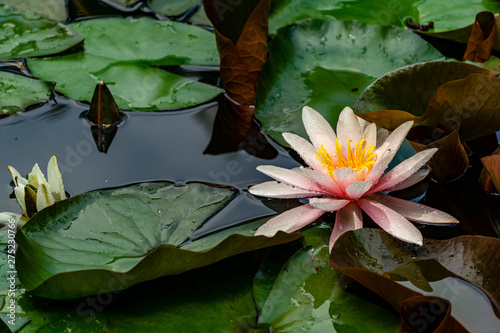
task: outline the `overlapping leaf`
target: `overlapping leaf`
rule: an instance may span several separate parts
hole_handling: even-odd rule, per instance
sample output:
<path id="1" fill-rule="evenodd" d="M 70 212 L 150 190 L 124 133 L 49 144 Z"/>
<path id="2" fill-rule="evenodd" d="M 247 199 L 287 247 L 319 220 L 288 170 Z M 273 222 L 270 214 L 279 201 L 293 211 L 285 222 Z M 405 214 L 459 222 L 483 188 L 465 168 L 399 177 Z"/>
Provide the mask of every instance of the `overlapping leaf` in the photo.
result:
<path id="1" fill-rule="evenodd" d="M 218 57 L 213 35 L 203 29 L 172 21 L 158 21 L 147 18 L 129 20 L 122 18 L 107 18 L 77 22 L 70 25 L 85 38 L 85 49 L 81 52 L 50 58 L 28 59 L 28 67 L 36 77 L 57 83 L 56 90 L 75 100 L 90 101 L 95 85 L 102 80 L 108 85 L 120 108 L 139 110 L 159 110 L 186 107 L 206 102 L 220 93 L 221 89 L 182 77 L 151 66 L 184 65 L 218 65 Z"/>
<path id="2" fill-rule="evenodd" d="M 376 78 L 399 67 L 421 61 L 439 60 L 442 56 L 433 48 L 417 36 L 395 27 L 378 27 L 352 21 L 317 20 L 303 21 L 282 29 L 270 44 L 269 59 L 261 73 L 257 93 L 256 116 L 262 123 L 263 127 L 274 139 L 283 144 L 281 132 L 291 132 L 305 136 L 300 115 L 303 106 L 308 105 L 318 110 L 334 127 L 342 109 L 346 106 L 351 106 L 364 88 Z M 331 102 L 326 109 L 325 100 Z"/>
<path id="3" fill-rule="evenodd" d="M 52 94 L 54 88 L 54 84 L 6 72 L 1 71 L 0 74 L 0 92 L 1 96 L 0 101 L 0 115 L 5 114 L 14 114 L 32 105 L 48 101 Z"/>
<path id="4" fill-rule="evenodd" d="M 43 18 L 37 14 L 29 12 L 20 12 L 9 6 L 0 5 L 0 25 L 2 28 L 0 31 L 0 60 L 12 59 L 55 54 L 65 51 L 81 43 L 83 39 L 80 35 L 64 24 L 56 22 Z"/>
<path id="5" fill-rule="evenodd" d="M 234 194 L 230 189 L 213 187 L 196 183 L 181 186 L 168 183 L 146 183 L 114 190 L 98 191 L 80 195 L 57 203 L 38 213 L 18 233 L 16 239 L 19 245 L 16 261 L 19 277 L 25 289 L 41 296 L 57 299 L 70 299 L 92 294 L 126 288 L 143 281 L 204 266 L 236 254 L 297 239 L 301 235 L 280 233 L 275 238 L 251 237 L 262 221 L 231 228 L 190 243 L 183 245 L 191 233 L 220 208 Z"/>
<path id="6" fill-rule="evenodd" d="M 500 239 L 478 236 L 464 236 L 442 241 L 425 239 L 423 248 L 414 249 L 387 235 L 384 231 L 371 229 L 361 229 L 346 233 L 335 243 L 331 253 L 330 263 L 344 273 L 378 293 L 395 306 L 401 305 L 403 300 L 415 295 L 415 291 L 421 294 L 440 296 L 452 302 L 452 315 L 471 331 L 494 331 L 500 329 L 500 320 L 494 315 L 498 313 L 499 287 L 498 254 L 496 250 L 500 245 Z M 401 283 L 406 288 L 396 287 L 391 281 L 384 282 L 385 277 Z M 375 273 L 385 275 L 376 277 Z M 470 283 L 480 288 L 480 291 Z M 472 315 L 471 311 L 477 314 Z"/>
<path id="7" fill-rule="evenodd" d="M 1 0 L 0 3 L 2 4 L 11 6 L 15 8 L 20 11 L 27 11 L 36 13 L 42 16 L 51 20 L 63 22 L 67 20 L 66 5 L 66 0 L 47 0 L 43 1 L 35 0 Z"/>
<path id="8" fill-rule="evenodd" d="M 348 1 L 342 0 L 329 1 L 325 0 L 311 2 L 306 0 L 275 0 L 272 6 L 270 28 L 271 33 L 275 33 L 279 27 L 291 24 L 301 19 L 333 17 L 340 20 L 358 20 L 365 23 L 379 25 L 393 25 L 405 28 L 406 18 L 412 18 L 414 24 L 426 25 L 430 22 L 434 22 L 432 33 L 446 32 L 466 27 L 472 25 L 476 13 L 484 11 L 500 12 L 500 4 L 496 1 L 479 1 L 455 0 L 451 3 L 447 3 L 437 0 L 387 0 L 383 1 L 355 0 Z M 470 26 L 468 32 L 464 36 L 470 35 Z"/>

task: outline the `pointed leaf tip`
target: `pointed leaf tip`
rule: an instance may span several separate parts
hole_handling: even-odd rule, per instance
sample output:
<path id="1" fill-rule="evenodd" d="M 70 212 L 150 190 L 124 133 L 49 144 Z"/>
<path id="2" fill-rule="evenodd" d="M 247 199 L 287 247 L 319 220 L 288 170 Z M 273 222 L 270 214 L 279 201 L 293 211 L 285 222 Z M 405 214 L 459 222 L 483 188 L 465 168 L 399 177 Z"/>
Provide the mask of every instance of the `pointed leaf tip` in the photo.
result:
<path id="1" fill-rule="evenodd" d="M 99 126 L 113 124 L 119 122 L 121 119 L 117 105 L 110 91 L 106 85 L 104 81 L 100 81 L 96 86 L 92 99 L 89 113 L 88 114 L 88 119 Z"/>

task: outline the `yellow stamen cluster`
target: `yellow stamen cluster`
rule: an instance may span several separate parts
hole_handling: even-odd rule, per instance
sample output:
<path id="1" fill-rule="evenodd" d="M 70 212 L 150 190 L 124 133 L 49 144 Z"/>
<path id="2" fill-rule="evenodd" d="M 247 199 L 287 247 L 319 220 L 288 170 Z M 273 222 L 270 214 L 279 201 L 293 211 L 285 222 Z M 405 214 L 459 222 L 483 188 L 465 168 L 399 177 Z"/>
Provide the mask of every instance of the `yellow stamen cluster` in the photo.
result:
<path id="1" fill-rule="evenodd" d="M 375 163 L 377 154 L 374 151 L 374 146 L 363 147 L 366 141 L 365 139 L 356 141 L 355 149 L 351 149 L 351 143 L 354 142 L 350 139 L 347 140 L 347 158 L 343 155 L 341 145 L 339 141 L 340 137 L 338 137 L 335 142 L 336 152 L 335 159 L 333 159 L 326 149 L 321 145 L 320 149 L 316 150 L 318 154 L 317 157 L 323 165 L 327 168 L 328 174 L 332 175 L 333 171 L 339 168 L 351 167 L 353 170 L 358 171 L 368 167 L 368 173 Z"/>

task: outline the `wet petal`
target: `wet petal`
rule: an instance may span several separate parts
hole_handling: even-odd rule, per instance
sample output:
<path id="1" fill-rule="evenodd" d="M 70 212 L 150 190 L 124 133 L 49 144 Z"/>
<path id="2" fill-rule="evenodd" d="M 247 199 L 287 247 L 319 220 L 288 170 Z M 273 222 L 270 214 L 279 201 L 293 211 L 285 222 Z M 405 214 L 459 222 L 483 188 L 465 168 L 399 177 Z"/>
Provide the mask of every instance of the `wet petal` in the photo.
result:
<path id="1" fill-rule="evenodd" d="M 432 148 L 420 152 L 409 158 L 398 165 L 391 170 L 383 176 L 370 192 L 372 193 L 382 191 L 386 189 L 401 183 L 412 175 L 422 167 L 434 154 L 437 150 L 437 148 Z"/>
<path id="2" fill-rule="evenodd" d="M 346 189 L 349 185 L 350 185 L 358 180 L 357 177 L 356 173 L 352 168 L 348 167 L 346 168 L 341 168 L 337 169 L 332 172 L 333 177 L 339 186 L 339 187 L 344 194 Z"/>
<path id="3" fill-rule="evenodd" d="M 377 129 L 375 124 L 374 123 L 370 123 L 364 130 L 362 138 L 366 140 L 365 148 L 367 146 L 376 146 L 377 140 Z"/>
<path id="4" fill-rule="evenodd" d="M 315 110 L 307 106 L 302 109 L 302 119 L 306 130 L 312 143 L 316 149 L 320 149 L 321 144 L 325 144 L 325 139 L 327 142 L 331 141 L 335 141 L 336 137 L 335 133 L 331 126 L 321 114 Z"/>
<path id="5" fill-rule="evenodd" d="M 348 231 L 353 230 L 359 229 L 363 227 L 362 213 L 360 207 L 355 203 L 351 202 L 349 204 L 337 211 L 335 221 L 334 227 L 330 237 L 329 246 L 329 252 L 332 249 L 334 244 L 339 237 L 344 233 Z"/>
<path id="6" fill-rule="evenodd" d="M 288 233 L 296 231 L 318 219 L 324 212 L 323 210 L 317 209 L 308 204 L 306 204 L 287 211 L 269 220 L 256 230 L 255 236 L 262 235 L 270 237 L 280 230 Z"/>
<path id="7" fill-rule="evenodd" d="M 295 171 L 275 166 L 269 165 L 262 165 L 257 167 L 257 170 L 281 182 L 304 189 L 312 191 L 321 192 L 322 188 L 316 184 L 316 182 L 302 174 Z"/>
<path id="8" fill-rule="evenodd" d="M 381 193 L 377 193 L 370 196 L 370 198 L 395 211 L 410 220 L 423 223 L 438 224 L 454 224 L 459 222 L 456 218 L 442 211 L 432 208 L 428 206 L 413 202 L 397 198 Z"/>
<path id="9" fill-rule="evenodd" d="M 350 200 L 341 199 L 333 198 L 311 198 L 309 201 L 310 205 L 314 207 L 315 208 L 330 212 L 336 211 L 344 207 L 352 201 Z"/>
<path id="10" fill-rule="evenodd" d="M 394 157 L 396 153 L 397 152 L 392 152 L 392 153 L 388 155 L 381 159 L 377 159 L 376 163 L 374 164 L 370 173 L 366 176 L 365 180 L 370 181 L 371 181 L 375 184 L 376 184 L 387 168 Z"/>
<path id="11" fill-rule="evenodd" d="M 404 189 L 414 185 L 426 178 L 429 173 L 429 169 L 420 169 L 415 173 L 399 184 L 396 185 L 386 189 L 388 191 L 395 191 Z"/>
<path id="12" fill-rule="evenodd" d="M 347 140 L 350 139 L 354 142 L 361 139 L 363 134 L 357 117 L 353 111 L 350 107 L 345 107 L 341 113 L 340 113 L 337 125 L 337 136 L 341 138 L 339 141 L 343 149 L 343 154 L 347 146 Z"/>
<path id="13" fill-rule="evenodd" d="M 409 121 L 404 123 L 399 126 L 393 131 L 391 133 L 384 142 L 384 144 L 388 144 L 385 150 L 380 147 L 376 149 L 377 156 L 381 156 L 379 157 L 382 158 L 388 153 L 397 151 L 400 147 L 406 136 L 413 125 L 413 121 Z"/>
<path id="14" fill-rule="evenodd" d="M 357 181 L 350 185 L 346 188 L 346 192 L 347 196 L 351 199 L 356 200 L 360 198 L 370 189 L 372 185 L 372 181 Z"/>
<path id="15" fill-rule="evenodd" d="M 48 162 L 47 171 L 47 175 L 49 188 L 55 200 L 57 201 L 66 199 L 66 195 L 65 192 L 61 173 L 58 166 L 57 159 L 55 156 L 52 156 Z"/>
<path id="16" fill-rule="evenodd" d="M 393 236 L 406 242 L 422 245 L 423 243 L 423 238 L 419 230 L 410 222 L 406 218 L 389 208 L 376 201 L 365 198 L 361 198 L 357 203 L 380 227 Z"/>
<path id="17" fill-rule="evenodd" d="M 313 145 L 305 139 L 295 134 L 291 133 L 283 133 L 283 137 L 288 144 L 290 144 L 291 148 L 295 150 L 308 166 L 319 171 L 326 171 L 326 169 L 323 165 L 318 159 L 317 154 Z"/>
<path id="18" fill-rule="evenodd" d="M 344 194 L 337 183 L 333 179 L 332 177 L 328 175 L 312 169 L 307 168 L 303 168 L 299 171 L 308 177 L 316 181 L 318 185 L 319 185 L 326 191 L 335 196 L 341 196 Z"/>
<path id="19" fill-rule="evenodd" d="M 291 186 L 286 184 L 280 183 L 273 181 L 269 181 L 259 184 L 255 185 L 249 188 L 249 192 L 254 195 L 259 196 L 273 198 L 281 198 L 285 199 L 294 198 L 302 198 L 313 197 L 322 195 L 322 193 L 307 190 Z"/>

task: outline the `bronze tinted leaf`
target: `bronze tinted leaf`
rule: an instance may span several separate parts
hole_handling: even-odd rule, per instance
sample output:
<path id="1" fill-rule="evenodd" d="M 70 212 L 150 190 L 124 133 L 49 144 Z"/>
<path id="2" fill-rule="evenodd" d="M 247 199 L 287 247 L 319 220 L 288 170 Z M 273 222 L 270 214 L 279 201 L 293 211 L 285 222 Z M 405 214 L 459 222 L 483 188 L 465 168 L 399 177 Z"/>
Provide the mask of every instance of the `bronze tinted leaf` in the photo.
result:
<path id="1" fill-rule="evenodd" d="M 463 59 L 478 62 L 484 62 L 488 60 L 493 49 L 496 33 L 496 23 L 494 14 L 490 12 L 479 12 L 476 16 L 468 42 L 466 50 Z"/>

